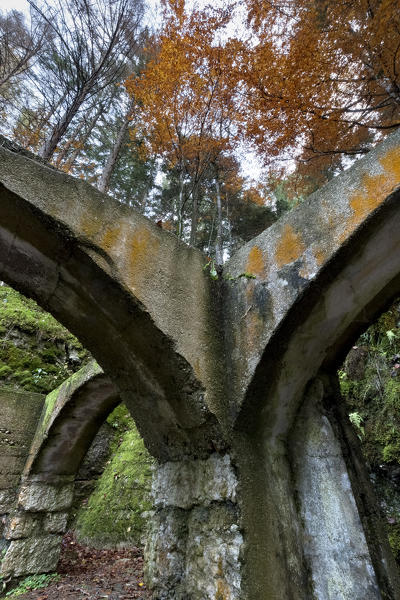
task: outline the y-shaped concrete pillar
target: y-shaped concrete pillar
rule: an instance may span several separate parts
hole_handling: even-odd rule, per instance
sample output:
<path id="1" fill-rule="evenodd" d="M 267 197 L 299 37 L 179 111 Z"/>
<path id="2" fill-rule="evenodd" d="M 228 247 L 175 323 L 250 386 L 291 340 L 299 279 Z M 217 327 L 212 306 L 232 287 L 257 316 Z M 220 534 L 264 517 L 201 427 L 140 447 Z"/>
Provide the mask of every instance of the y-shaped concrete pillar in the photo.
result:
<path id="1" fill-rule="evenodd" d="M 396 133 L 355 165 L 234 254 L 218 281 L 211 280 L 203 269 L 206 258 L 134 212 L 120 206 L 91 188 L 9 149 L 0 148 L 0 277 L 36 299 L 83 341 L 109 375 L 133 415 L 149 449 L 159 462 L 154 484 L 155 516 L 148 546 L 148 574 L 156 598 L 214 600 L 318 600 L 399 598 L 398 575 L 386 541 L 375 524 L 378 519 L 355 445 L 346 443 L 346 418 L 326 409 L 326 397 L 333 398 L 321 373 L 333 373 L 353 341 L 400 290 L 400 191 L 400 132 Z"/>

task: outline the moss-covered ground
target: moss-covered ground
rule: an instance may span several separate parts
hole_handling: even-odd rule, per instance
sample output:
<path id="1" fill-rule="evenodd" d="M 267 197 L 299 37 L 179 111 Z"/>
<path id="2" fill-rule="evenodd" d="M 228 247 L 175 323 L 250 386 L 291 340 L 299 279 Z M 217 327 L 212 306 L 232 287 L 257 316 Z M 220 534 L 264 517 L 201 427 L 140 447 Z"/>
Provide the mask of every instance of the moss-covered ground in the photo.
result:
<path id="1" fill-rule="evenodd" d="M 153 461 L 146 449 L 133 421 L 124 405 L 119 405 L 107 420 L 115 429 L 115 434 L 111 447 L 111 456 L 87 504 L 79 511 L 76 522 L 76 531 L 78 539 L 96 546 L 115 546 L 121 544 L 132 545 L 139 545 L 144 532 L 145 518 L 143 514 L 151 509 L 149 495 L 151 480 L 151 469 Z"/>

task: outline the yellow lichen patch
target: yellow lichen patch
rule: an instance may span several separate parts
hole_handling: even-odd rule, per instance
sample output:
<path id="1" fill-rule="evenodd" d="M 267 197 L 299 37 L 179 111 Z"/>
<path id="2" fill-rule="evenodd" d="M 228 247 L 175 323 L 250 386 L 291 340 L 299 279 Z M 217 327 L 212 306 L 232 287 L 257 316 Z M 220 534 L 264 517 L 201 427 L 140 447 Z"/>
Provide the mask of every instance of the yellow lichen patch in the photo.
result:
<path id="1" fill-rule="evenodd" d="M 353 211 L 353 214 L 350 220 L 349 226 L 352 228 L 359 224 L 363 220 L 384 200 L 388 193 L 385 191 L 387 180 L 384 174 L 380 174 L 375 176 L 365 175 L 363 178 L 363 188 L 353 194 L 350 200 L 350 205 Z"/>
<path id="2" fill-rule="evenodd" d="M 92 239 L 98 234 L 100 229 L 102 225 L 97 219 L 93 218 L 93 215 L 85 211 L 81 216 L 79 222 L 79 232 L 86 236 L 90 239 Z"/>
<path id="3" fill-rule="evenodd" d="M 217 582 L 217 588 L 215 596 L 215 600 L 229 600 L 231 596 L 229 587 L 224 579 L 224 574 L 222 562 L 221 557 L 218 562 L 218 568 L 217 573 L 218 577 Z"/>
<path id="4" fill-rule="evenodd" d="M 201 359 L 197 358 L 196 359 L 193 364 L 193 369 L 196 376 L 196 377 L 200 379 L 201 377 L 202 372 L 200 360 Z"/>
<path id="5" fill-rule="evenodd" d="M 248 350 L 257 350 L 260 337 L 264 329 L 264 322 L 260 314 L 253 307 L 249 307 L 247 314 L 243 318 L 245 322 L 245 335 L 247 343 Z"/>
<path id="6" fill-rule="evenodd" d="M 155 263 L 155 255 L 157 255 L 160 243 L 159 239 L 148 227 L 140 227 L 134 231 L 131 238 L 128 243 L 129 244 L 128 259 L 128 280 L 130 285 L 136 289 L 138 282 L 147 276 Z"/>
<path id="7" fill-rule="evenodd" d="M 391 192 L 395 186 L 400 184 L 400 153 L 398 147 L 388 151 L 380 160 L 380 162 L 385 172 L 377 175 L 372 175 L 367 174 L 363 177 L 361 189 L 356 191 L 350 199 L 350 203 L 353 213 L 342 236 L 342 240 L 349 235 L 355 227 L 361 223 L 372 211 L 380 205 Z"/>
<path id="8" fill-rule="evenodd" d="M 250 274 L 261 276 L 265 276 L 265 267 L 266 267 L 264 258 L 262 250 L 256 245 L 251 248 L 249 253 L 246 265 L 246 272 Z"/>
<path id="9" fill-rule="evenodd" d="M 221 579 L 217 579 L 217 588 L 215 598 L 215 600 L 229 600 L 231 596 L 229 587 L 228 586 L 226 582 Z"/>
<path id="10" fill-rule="evenodd" d="M 275 252 L 275 258 L 278 268 L 294 261 L 300 257 L 305 250 L 305 246 L 300 234 L 296 233 L 291 225 L 287 224 L 285 226 Z"/>
<path id="11" fill-rule="evenodd" d="M 327 254 L 326 250 L 322 247 L 315 247 L 317 248 L 313 248 L 313 252 L 317 265 L 319 266 L 325 261 Z"/>
<path id="12" fill-rule="evenodd" d="M 391 186 L 391 189 L 396 185 L 400 184 L 400 149 L 397 147 L 388 151 L 380 160 L 380 162 L 384 169 L 387 179 L 387 184 Z"/>
<path id="13" fill-rule="evenodd" d="M 101 241 L 102 248 L 109 251 L 116 246 L 120 238 L 121 234 L 121 226 L 109 228 L 105 231 Z"/>

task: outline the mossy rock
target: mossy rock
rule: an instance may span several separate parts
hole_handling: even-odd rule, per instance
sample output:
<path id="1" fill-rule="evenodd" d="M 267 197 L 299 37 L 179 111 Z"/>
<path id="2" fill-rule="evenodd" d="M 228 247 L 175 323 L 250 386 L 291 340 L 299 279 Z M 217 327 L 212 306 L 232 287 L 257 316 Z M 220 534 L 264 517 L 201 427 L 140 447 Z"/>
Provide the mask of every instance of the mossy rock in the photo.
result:
<path id="1" fill-rule="evenodd" d="M 350 368 L 346 372 L 347 359 L 339 375 L 341 392 L 346 401 L 350 419 L 361 442 L 362 451 L 370 470 L 374 473 L 375 489 L 380 503 L 388 520 L 387 527 L 389 541 L 396 559 L 400 565 L 400 527 L 397 523 L 400 519 L 400 494 L 397 486 L 389 476 L 400 462 L 400 370 L 399 366 L 400 350 L 399 300 L 385 313 L 359 338 L 352 352 L 363 349 L 362 369 Z M 350 373 L 358 376 L 353 379 L 349 378 Z"/>
<path id="2" fill-rule="evenodd" d="M 8 387 L 46 394 L 57 387 L 66 379 L 89 360 L 90 356 L 75 337 L 49 314 L 44 311 L 32 300 L 26 298 L 11 288 L 3 285 L 0 289 L 0 384 Z M 74 361 L 68 360 L 71 354 L 75 357 Z"/>
<path id="3" fill-rule="evenodd" d="M 116 429 L 116 433 L 112 447 L 112 457 L 108 462 L 102 475 L 98 480 L 94 491 L 90 497 L 88 503 L 79 510 L 75 525 L 77 537 L 81 541 L 98 547 L 123 545 L 141 545 L 145 527 L 145 513 L 152 508 L 150 497 L 151 476 L 153 460 L 145 448 L 144 443 L 126 409 L 122 406 L 117 408 L 108 420 Z"/>

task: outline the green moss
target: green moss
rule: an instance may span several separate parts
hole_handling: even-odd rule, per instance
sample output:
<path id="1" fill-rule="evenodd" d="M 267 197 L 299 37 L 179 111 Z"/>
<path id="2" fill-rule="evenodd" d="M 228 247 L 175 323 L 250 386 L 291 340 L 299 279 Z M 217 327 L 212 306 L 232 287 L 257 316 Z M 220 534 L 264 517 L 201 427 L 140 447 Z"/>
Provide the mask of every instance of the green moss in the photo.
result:
<path id="1" fill-rule="evenodd" d="M 392 525 L 388 531 L 388 536 L 390 545 L 394 556 L 397 562 L 400 563 L 400 524 L 395 524 L 397 525 Z"/>
<path id="2" fill-rule="evenodd" d="M 145 523 L 142 513 L 151 509 L 151 503 L 149 499 L 149 492 L 151 480 L 151 467 L 153 460 L 148 453 L 136 428 L 124 407 L 118 407 L 109 418 L 109 422 L 116 427 L 113 456 L 106 466 L 103 474 L 99 479 L 86 507 L 81 508 L 78 514 L 76 522 L 76 528 L 78 539 L 91 542 L 96 545 L 139 544 L 143 533 Z"/>
<path id="3" fill-rule="evenodd" d="M 1 327 L 2 331 L 9 332 L 16 327 L 22 331 L 35 334 L 39 338 L 43 335 L 52 340 L 62 340 L 76 342 L 75 338 L 53 317 L 41 309 L 34 301 L 23 296 L 11 288 L 4 286 L 0 286 Z"/>
<path id="4" fill-rule="evenodd" d="M 32 300 L 26 298 L 11 288 L 4 286 L 0 287 L 0 384 L 9 387 L 46 394 L 58 386 L 89 359 L 89 355 L 75 338 L 49 314 L 45 312 Z M 68 361 L 68 354 L 71 350 L 81 359 L 72 365 Z"/>

